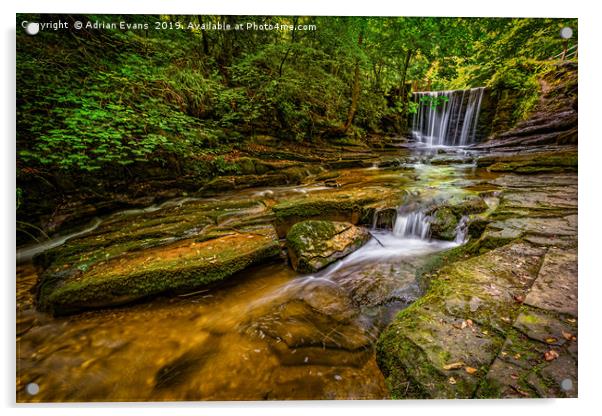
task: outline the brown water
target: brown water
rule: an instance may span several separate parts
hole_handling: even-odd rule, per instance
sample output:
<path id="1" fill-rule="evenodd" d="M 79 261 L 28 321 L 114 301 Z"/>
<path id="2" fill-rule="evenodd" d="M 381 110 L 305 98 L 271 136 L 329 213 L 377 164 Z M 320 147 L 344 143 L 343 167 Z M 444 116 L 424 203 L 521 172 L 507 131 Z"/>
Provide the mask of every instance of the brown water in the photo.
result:
<path id="1" fill-rule="evenodd" d="M 383 399 L 389 396 L 383 377 L 375 362 L 374 343 L 383 328 L 397 312 L 420 296 L 414 270 L 435 252 L 451 247 L 451 243 L 401 239 L 387 232 L 377 234 L 380 243 L 372 241 L 349 257 L 314 276 L 298 276 L 284 261 L 255 267 L 240 273 L 224 284 L 187 295 L 157 298 L 134 305 L 56 318 L 35 311 L 32 292 L 38 274 L 31 264 L 19 265 L 17 272 L 17 401 L 140 401 L 187 400 L 337 399 Z M 348 169 L 337 179 L 345 189 L 374 185 L 405 186 L 425 199 L 444 198 L 472 187 L 486 186 L 487 175 L 468 166 L 441 166 L 415 165 L 391 169 Z M 256 194 L 263 190 L 248 190 L 237 193 L 237 197 Z M 40 387 L 34 396 L 26 390 L 32 382 Z M 301 191 L 311 192 L 322 188 L 309 184 Z M 274 189 L 276 195 L 290 193 L 290 188 Z"/>

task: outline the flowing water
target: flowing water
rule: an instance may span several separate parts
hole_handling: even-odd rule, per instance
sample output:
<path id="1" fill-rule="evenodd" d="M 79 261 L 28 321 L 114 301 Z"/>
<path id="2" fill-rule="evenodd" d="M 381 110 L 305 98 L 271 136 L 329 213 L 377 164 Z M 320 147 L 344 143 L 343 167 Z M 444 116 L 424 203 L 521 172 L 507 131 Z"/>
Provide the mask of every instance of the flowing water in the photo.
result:
<path id="1" fill-rule="evenodd" d="M 398 209 L 392 227 L 374 227 L 371 231 L 373 238 L 360 249 L 314 275 L 298 275 L 282 260 L 248 269 L 217 286 L 178 296 L 160 297 L 133 305 L 55 318 L 34 310 L 33 289 L 38 272 L 28 261 L 20 264 L 17 271 L 17 393 L 19 401 L 89 401 L 320 399 L 381 399 L 390 396 L 376 363 L 373 343 L 394 315 L 422 295 L 415 271 L 434 254 L 463 243 L 466 231 L 459 225 L 455 241 L 438 241 L 430 238 L 428 217 L 422 211 L 422 202 L 444 200 L 486 185 L 490 175 L 466 163 L 436 166 L 421 162 L 427 155 L 421 154 L 397 168 L 381 169 L 377 167 L 343 170 L 338 178 L 342 189 L 352 190 L 373 186 L 403 186 L 412 197 L 413 203 Z M 233 191 L 222 198 L 284 198 L 296 193 L 326 192 L 321 182 L 310 182 L 303 186 Z M 27 385 L 40 386 L 37 395 L 27 394 Z M 29 247 L 29 253 L 40 248 Z"/>
<path id="2" fill-rule="evenodd" d="M 479 115 L 485 88 L 480 87 L 467 90 L 457 90 L 422 92 L 414 92 L 413 99 L 418 106 L 418 111 L 413 115 L 412 134 L 417 141 L 430 147 L 435 146 L 464 146 L 475 142 Z"/>

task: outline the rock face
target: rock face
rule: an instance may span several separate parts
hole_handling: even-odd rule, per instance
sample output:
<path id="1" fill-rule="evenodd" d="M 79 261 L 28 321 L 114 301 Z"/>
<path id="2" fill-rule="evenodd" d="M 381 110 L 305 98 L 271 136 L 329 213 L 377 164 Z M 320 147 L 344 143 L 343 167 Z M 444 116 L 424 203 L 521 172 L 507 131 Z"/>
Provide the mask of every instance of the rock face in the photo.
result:
<path id="1" fill-rule="evenodd" d="M 287 235 L 287 243 L 292 267 L 297 271 L 303 273 L 313 273 L 342 257 L 346 256 L 360 247 L 370 239 L 370 233 L 365 229 L 349 223 L 311 220 L 297 223 L 291 228 Z"/>
<path id="2" fill-rule="evenodd" d="M 475 146 L 475 148 L 490 149 L 515 149 L 519 147 L 527 148 L 532 146 L 551 145 L 577 145 L 577 116 L 577 64 L 573 62 L 563 62 L 545 76 L 540 82 L 540 99 L 528 119 L 521 121 L 515 125 L 516 118 L 512 114 L 516 107 L 516 100 L 521 93 L 513 91 L 507 91 L 498 98 L 498 105 L 492 128 L 495 133 L 491 139 Z"/>

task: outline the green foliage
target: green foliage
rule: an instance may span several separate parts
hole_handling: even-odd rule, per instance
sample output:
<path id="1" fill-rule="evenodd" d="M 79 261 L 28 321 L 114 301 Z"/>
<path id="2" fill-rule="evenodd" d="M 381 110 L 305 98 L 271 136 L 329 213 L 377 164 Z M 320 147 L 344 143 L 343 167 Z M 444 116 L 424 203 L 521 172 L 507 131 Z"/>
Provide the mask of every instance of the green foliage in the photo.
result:
<path id="1" fill-rule="evenodd" d="M 428 105 L 431 108 L 435 108 L 441 106 L 445 103 L 449 101 L 448 97 L 443 95 L 439 96 L 423 95 L 425 96 L 421 96 L 420 100 L 420 104 Z"/>
<path id="2" fill-rule="evenodd" d="M 517 117 L 525 116 L 537 100 L 537 77 L 547 69 L 546 59 L 562 51 L 563 44 L 557 33 L 562 26 L 577 27 L 573 19 L 519 19 L 406 17 L 384 18 L 343 17 L 264 17 L 261 23 L 316 24 L 317 31 L 232 32 L 149 31 L 125 32 L 115 29 L 76 34 L 44 31 L 34 38 L 19 31 L 17 45 L 17 167 L 35 169 L 43 175 L 57 170 L 72 173 L 117 174 L 138 165 L 181 166 L 199 174 L 234 172 L 223 158 L 211 165 L 204 162 L 228 150 L 242 138 L 258 134 L 275 135 L 285 140 L 304 141 L 326 136 L 335 138 L 349 115 L 356 64 L 360 69 L 358 107 L 347 135 L 356 139 L 381 130 L 383 119 L 403 120 L 417 108 L 410 100 L 410 81 L 435 89 L 462 88 L 486 85 L 494 89 L 511 89 L 521 97 L 516 112 Z M 125 21 L 198 22 L 236 22 L 235 16 L 143 16 L 121 16 Z M 423 97 L 431 107 L 442 105 L 447 97 Z M 38 21 L 41 16 L 18 16 Z M 104 20 L 104 16 L 89 16 L 94 20 Z"/>
<path id="3" fill-rule="evenodd" d="M 23 196 L 23 192 L 22 188 L 18 187 L 16 189 L 16 210 L 18 210 L 22 203 Z"/>
<path id="4" fill-rule="evenodd" d="M 235 174 L 240 173 L 241 169 L 238 164 L 229 162 L 225 160 L 224 156 L 217 156 L 213 161 L 213 165 L 216 172 L 222 175 Z"/>

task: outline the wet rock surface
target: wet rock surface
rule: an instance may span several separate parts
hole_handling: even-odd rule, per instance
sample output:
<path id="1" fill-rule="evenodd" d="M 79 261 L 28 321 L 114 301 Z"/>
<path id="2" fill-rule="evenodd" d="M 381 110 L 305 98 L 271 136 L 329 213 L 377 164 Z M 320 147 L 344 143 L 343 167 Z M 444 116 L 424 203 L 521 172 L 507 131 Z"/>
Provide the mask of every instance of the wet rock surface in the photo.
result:
<path id="1" fill-rule="evenodd" d="M 289 256 L 293 269 L 302 273 L 314 273 L 340 258 L 344 257 L 359 248 L 371 238 L 370 234 L 365 228 L 357 227 L 349 223 L 326 221 L 304 221 L 295 224 L 287 234 L 287 244 Z"/>

